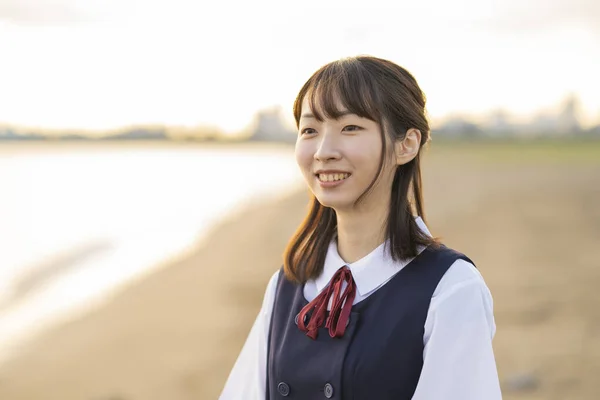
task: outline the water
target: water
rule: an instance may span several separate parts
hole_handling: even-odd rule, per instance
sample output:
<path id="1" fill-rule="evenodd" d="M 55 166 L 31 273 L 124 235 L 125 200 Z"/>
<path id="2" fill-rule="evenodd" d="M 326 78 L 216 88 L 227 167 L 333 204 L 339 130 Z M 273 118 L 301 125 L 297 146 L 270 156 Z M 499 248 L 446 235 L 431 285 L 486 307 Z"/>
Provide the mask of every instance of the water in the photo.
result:
<path id="1" fill-rule="evenodd" d="M 291 147 L 246 145 L 224 146 L 126 144 L 121 146 L 108 144 L 74 145 L 7 144 L 0 146 L 0 362 L 41 331 L 101 304 L 116 290 L 149 272 L 201 241 L 207 230 L 223 217 L 249 201 L 265 197 L 275 199 L 301 186 L 301 178 Z"/>

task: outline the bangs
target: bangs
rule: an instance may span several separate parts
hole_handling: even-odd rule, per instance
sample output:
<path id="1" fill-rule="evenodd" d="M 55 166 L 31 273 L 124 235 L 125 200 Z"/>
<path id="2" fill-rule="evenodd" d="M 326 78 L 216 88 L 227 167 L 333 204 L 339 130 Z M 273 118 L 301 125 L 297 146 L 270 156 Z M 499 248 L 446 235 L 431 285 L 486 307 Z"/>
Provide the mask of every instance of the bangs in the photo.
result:
<path id="1" fill-rule="evenodd" d="M 350 112 L 359 116 L 381 123 L 381 112 L 377 106 L 380 95 L 377 90 L 377 83 L 368 70 L 363 67 L 358 59 L 347 59 L 328 64 L 314 74 L 306 83 L 298 95 L 294 107 L 294 115 L 297 123 L 299 122 L 303 98 L 308 100 L 312 113 L 319 122 L 323 122 L 325 118 L 332 119 L 338 119 L 346 113 Z M 342 109 L 338 108 L 341 104 Z"/>

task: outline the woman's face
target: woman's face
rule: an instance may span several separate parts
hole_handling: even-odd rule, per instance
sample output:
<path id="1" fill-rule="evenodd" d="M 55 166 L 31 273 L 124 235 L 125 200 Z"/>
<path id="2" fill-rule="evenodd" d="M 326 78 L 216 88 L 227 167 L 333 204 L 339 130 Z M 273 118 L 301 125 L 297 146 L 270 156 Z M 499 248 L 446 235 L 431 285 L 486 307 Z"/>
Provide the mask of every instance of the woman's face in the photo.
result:
<path id="1" fill-rule="evenodd" d="M 298 135 L 295 148 L 296 160 L 311 191 L 322 205 L 340 211 L 349 211 L 353 209 L 355 201 L 369 186 L 376 176 L 381 156 L 381 147 L 380 125 L 374 121 L 350 113 L 337 119 L 326 119 L 321 123 L 314 117 L 306 95 L 302 104 Z M 395 164 L 384 164 L 383 174 L 367 198 L 364 199 L 364 206 L 370 209 L 375 205 L 387 205 L 382 199 L 389 200 Z M 338 103 L 338 109 L 345 110 L 342 105 Z"/>

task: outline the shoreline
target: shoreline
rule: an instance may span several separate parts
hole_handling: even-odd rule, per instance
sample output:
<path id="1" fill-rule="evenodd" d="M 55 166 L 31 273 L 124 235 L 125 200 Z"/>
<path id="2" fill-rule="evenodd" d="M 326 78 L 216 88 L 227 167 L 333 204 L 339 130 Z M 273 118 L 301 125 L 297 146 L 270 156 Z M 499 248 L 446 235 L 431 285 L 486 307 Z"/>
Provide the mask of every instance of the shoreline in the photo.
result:
<path id="1" fill-rule="evenodd" d="M 86 396 L 100 399 L 120 396 L 125 399 L 136 398 L 174 398 L 171 390 L 160 397 L 152 389 L 143 397 L 133 395 L 131 387 L 144 388 L 146 376 L 166 377 L 165 385 L 175 374 L 173 368 L 194 381 L 193 387 L 185 389 L 196 398 L 210 398 L 207 394 L 219 391 L 240 349 L 238 336 L 230 332 L 246 331 L 256 316 L 269 278 L 281 266 L 281 253 L 304 214 L 308 198 L 303 190 L 266 200 L 276 207 L 265 207 L 263 200 L 252 201 L 224 219 L 208 232 L 204 240 L 145 276 L 113 293 L 106 303 L 77 318 L 50 329 L 9 360 L 0 366 L 0 398 L 21 399 L 42 399 L 45 393 L 55 393 L 61 400 L 80 399 L 78 386 L 86 389 Z M 219 314 L 229 316 L 216 321 L 202 317 L 206 309 L 214 307 L 217 302 Z M 133 369 L 135 365 L 141 366 L 149 362 L 155 366 L 146 366 L 136 373 Z M 196 353 L 189 350 L 200 347 L 202 343 L 211 345 Z M 106 392 L 107 386 L 117 388 L 115 393 Z M 99 374 L 105 376 L 105 382 L 96 382 Z M 213 294 L 209 291 L 215 287 L 224 289 Z M 243 276 L 245 281 L 239 282 L 238 276 Z M 261 245 L 264 240 L 269 242 L 268 246 Z M 246 262 L 248 257 L 253 258 L 251 263 Z M 198 317 L 189 320 L 189 314 Z M 172 344 L 163 347 L 165 341 Z"/>
<path id="2" fill-rule="evenodd" d="M 248 204 L 264 201 L 274 201 L 284 193 L 296 190 L 296 182 L 288 177 L 295 167 L 289 156 L 289 149 L 274 147 L 222 147 L 220 151 L 206 147 L 168 148 L 161 147 L 149 148 L 137 144 L 133 147 L 102 147 L 100 155 L 96 146 L 69 148 L 49 146 L 28 146 L 0 153 L 0 163 L 6 170 L 2 178 L 9 195 L 2 200 L 0 239 L 6 246 L 0 257 L 0 274 L 5 278 L 0 289 L 0 363 L 49 329 L 88 312 L 87 307 L 102 307 L 105 298 L 114 291 L 135 284 L 140 277 L 151 273 L 162 265 L 170 265 L 172 257 L 194 246 L 206 235 L 206 230 L 218 225 L 223 217 Z M 238 185 L 227 188 L 222 187 L 207 193 L 207 188 L 215 183 L 210 174 L 201 175 L 201 171 L 209 170 L 219 163 L 218 157 L 250 163 Z M 133 168 L 120 169 L 120 173 L 103 173 L 109 160 L 114 167 L 132 164 L 127 153 L 138 153 L 140 170 L 145 172 L 145 177 Z M 259 168 L 251 164 L 267 166 L 278 165 L 279 172 L 268 181 L 258 175 Z M 139 182 L 134 192 L 122 197 L 115 194 L 129 186 L 128 175 Z M 162 161 L 168 156 L 169 165 L 147 161 L 156 155 Z M 228 170 L 224 175 L 233 180 L 241 174 Z M 105 187 L 98 185 L 92 177 L 104 177 Z M 72 188 L 73 179 L 82 183 L 79 189 Z M 47 184 L 52 185 L 53 193 L 44 194 Z M 38 166 L 44 171 L 42 175 L 33 175 Z M 79 164 L 78 172 L 71 174 L 74 164 Z M 29 183 L 18 184 L 21 179 Z"/>

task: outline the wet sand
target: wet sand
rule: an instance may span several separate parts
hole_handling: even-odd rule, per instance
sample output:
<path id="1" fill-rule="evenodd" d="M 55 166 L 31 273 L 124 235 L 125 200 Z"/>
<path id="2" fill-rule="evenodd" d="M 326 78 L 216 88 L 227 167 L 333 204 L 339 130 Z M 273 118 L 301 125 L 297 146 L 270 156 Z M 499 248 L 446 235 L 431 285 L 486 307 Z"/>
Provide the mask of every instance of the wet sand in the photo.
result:
<path id="1" fill-rule="evenodd" d="M 557 157 L 561 150 L 514 156 L 514 150 L 475 151 L 471 148 L 451 146 L 427 153 L 424 175 L 429 228 L 448 245 L 469 255 L 477 264 L 493 294 L 497 329 L 494 345 L 505 399 L 594 399 L 600 397 L 600 294 L 600 158 L 589 156 Z M 216 399 L 257 313 L 270 275 L 281 266 L 281 254 L 288 240 L 306 213 L 308 196 L 303 190 L 275 203 L 253 204 L 223 222 L 198 247 L 115 295 L 105 306 L 44 335 L 16 358 L 0 368 L 0 399 L 121 400 L 167 400 Z"/>

